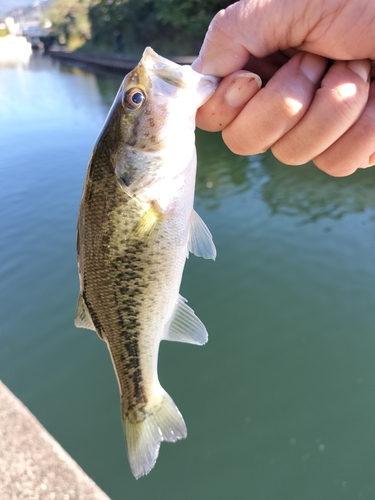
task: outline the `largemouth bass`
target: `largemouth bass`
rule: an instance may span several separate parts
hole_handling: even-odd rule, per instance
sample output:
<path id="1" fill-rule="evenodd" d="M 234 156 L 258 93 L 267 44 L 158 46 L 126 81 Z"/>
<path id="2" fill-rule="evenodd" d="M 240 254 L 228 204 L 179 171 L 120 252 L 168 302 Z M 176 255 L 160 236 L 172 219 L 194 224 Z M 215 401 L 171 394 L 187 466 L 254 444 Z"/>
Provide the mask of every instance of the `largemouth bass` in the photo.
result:
<path id="1" fill-rule="evenodd" d="M 157 373 L 158 349 L 162 339 L 202 345 L 207 341 L 207 330 L 179 293 L 184 265 L 189 252 L 213 260 L 216 252 L 210 232 L 193 208 L 196 167 L 195 139 L 194 135 L 196 110 L 215 92 L 218 81 L 216 77 L 199 75 L 189 66 L 181 66 L 157 55 L 151 48 L 147 48 L 137 67 L 125 77 L 97 140 L 90 160 L 79 210 L 77 244 L 80 291 L 75 322 L 76 326 L 95 330 L 108 346 L 120 388 L 122 418 L 131 470 L 136 478 L 148 473 L 155 465 L 161 441 L 174 441 L 186 437 L 187 432 L 184 420 L 172 399 L 160 385 Z"/>

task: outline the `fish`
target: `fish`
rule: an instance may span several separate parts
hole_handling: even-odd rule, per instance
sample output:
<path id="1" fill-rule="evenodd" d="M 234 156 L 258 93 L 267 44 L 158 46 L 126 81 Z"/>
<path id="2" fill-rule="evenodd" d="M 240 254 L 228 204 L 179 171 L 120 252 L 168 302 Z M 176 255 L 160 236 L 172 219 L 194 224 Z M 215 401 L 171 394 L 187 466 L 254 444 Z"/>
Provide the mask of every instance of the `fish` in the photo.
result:
<path id="1" fill-rule="evenodd" d="M 187 436 L 186 424 L 175 403 L 159 382 L 157 368 L 159 345 L 163 339 L 201 345 L 207 342 L 207 330 L 179 292 L 184 266 L 189 252 L 207 259 L 215 259 L 216 251 L 210 231 L 193 208 L 196 170 L 195 125 L 196 110 L 216 91 L 219 80 L 216 76 L 198 74 L 189 65 L 180 65 L 160 56 L 147 46 L 139 63 L 124 79 L 97 139 L 88 166 L 79 210 L 77 228 L 77 254 L 80 289 L 75 320 L 76 327 L 94 330 L 108 347 L 120 389 L 121 413 L 130 467 L 135 479 L 148 474 L 155 464 L 162 441 L 174 442 Z"/>

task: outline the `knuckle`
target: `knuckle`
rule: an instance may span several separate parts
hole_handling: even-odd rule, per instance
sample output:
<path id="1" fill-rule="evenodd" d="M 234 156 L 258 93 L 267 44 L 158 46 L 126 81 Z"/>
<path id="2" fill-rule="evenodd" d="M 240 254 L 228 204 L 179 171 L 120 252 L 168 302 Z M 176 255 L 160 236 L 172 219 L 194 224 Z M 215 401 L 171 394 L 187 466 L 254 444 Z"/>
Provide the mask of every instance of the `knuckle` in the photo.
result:
<path id="1" fill-rule="evenodd" d="M 329 155 L 323 153 L 317 157 L 313 159 L 313 163 L 321 170 L 327 174 L 333 177 L 344 177 L 349 175 L 356 171 L 359 165 L 355 165 L 350 161 L 340 159 L 336 162 L 331 159 Z"/>
<path id="2" fill-rule="evenodd" d="M 367 96 L 364 96 L 363 93 L 357 92 L 357 87 L 353 84 L 347 84 L 349 83 L 331 88 L 325 88 L 319 89 L 317 93 L 322 102 L 323 107 L 326 111 L 327 116 L 331 116 L 334 120 L 334 121 L 343 119 L 350 122 L 357 118 L 363 109 L 366 103 Z"/>
<path id="3" fill-rule="evenodd" d="M 365 110 L 361 117 L 362 128 L 367 137 L 371 138 L 373 143 L 374 142 L 375 134 L 375 107 L 372 107 L 372 109 L 365 109 Z"/>
<path id="4" fill-rule="evenodd" d="M 228 33 L 228 29 L 230 30 L 232 24 L 228 24 L 228 14 L 226 10 L 222 9 L 214 16 L 210 23 L 206 36 L 206 43 L 217 43 L 218 39 L 224 47 L 225 41 L 229 37 L 230 33 Z"/>
<path id="5" fill-rule="evenodd" d="M 271 150 L 274 156 L 280 161 L 285 164 L 297 166 L 305 163 L 311 159 L 307 158 L 303 151 L 293 142 L 292 145 L 287 136 L 284 136 L 271 147 Z"/>
<path id="6" fill-rule="evenodd" d="M 302 117 L 306 111 L 306 103 L 304 98 L 287 91 L 289 89 L 277 88 L 279 89 L 273 88 L 267 89 L 267 87 L 263 90 L 268 92 L 264 94 L 265 105 L 269 111 L 269 116 L 275 117 L 275 124 L 281 131 L 281 128 L 285 132 L 294 126 Z"/>
<path id="7" fill-rule="evenodd" d="M 346 67 L 345 63 L 340 62 L 331 74 L 329 72 L 323 80 L 321 88 L 317 90 L 317 96 L 322 100 L 323 104 L 329 107 L 329 111 L 338 116 L 351 120 L 359 115 L 362 111 L 368 99 L 369 93 L 369 84 L 360 77 Z"/>
<path id="8" fill-rule="evenodd" d="M 222 133 L 222 137 L 224 142 L 229 149 L 235 154 L 242 156 L 248 156 L 246 155 L 257 154 L 265 151 L 259 147 L 259 150 L 254 150 L 252 145 L 243 134 L 234 133 L 229 129 L 224 129 Z"/>

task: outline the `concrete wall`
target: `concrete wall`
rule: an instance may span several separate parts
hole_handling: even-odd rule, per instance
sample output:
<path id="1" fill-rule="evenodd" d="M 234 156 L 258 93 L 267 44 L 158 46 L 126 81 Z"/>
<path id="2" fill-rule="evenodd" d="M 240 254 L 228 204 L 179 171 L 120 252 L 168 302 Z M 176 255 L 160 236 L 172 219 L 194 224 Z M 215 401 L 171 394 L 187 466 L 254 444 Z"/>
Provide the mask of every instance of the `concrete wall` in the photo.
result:
<path id="1" fill-rule="evenodd" d="M 109 69 L 127 72 L 133 69 L 138 63 L 141 57 L 129 57 L 118 55 L 102 54 L 71 52 L 54 49 L 50 49 L 49 54 L 53 57 L 75 63 L 87 65 L 93 65 Z M 194 61 L 195 57 L 191 56 L 175 56 L 170 59 L 179 64 L 190 64 Z"/>
<path id="2" fill-rule="evenodd" d="M 0 500 L 109 500 L 108 496 L 96 485 L 43 427 L 40 423 L 0 380 Z"/>

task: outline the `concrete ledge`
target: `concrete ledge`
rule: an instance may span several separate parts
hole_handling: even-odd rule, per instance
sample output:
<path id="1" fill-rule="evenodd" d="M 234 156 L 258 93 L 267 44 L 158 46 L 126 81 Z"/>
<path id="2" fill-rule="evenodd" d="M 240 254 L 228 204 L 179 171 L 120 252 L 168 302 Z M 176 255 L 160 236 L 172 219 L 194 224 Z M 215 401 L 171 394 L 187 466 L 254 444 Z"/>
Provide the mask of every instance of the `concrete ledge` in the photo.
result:
<path id="1" fill-rule="evenodd" d="M 73 62 L 88 65 L 93 65 L 109 69 L 128 71 L 132 70 L 138 63 L 142 55 L 136 56 L 125 56 L 113 54 L 82 53 L 80 52 L 71 52 L 55 49 L 50 49 L 49 54 L 53 57 L 71 62 Z M 173 56 L 169 58 L 179 64 L 190 64 L 195 60 L 195 56 Z"/>
<path id="2" fill-rule="evenodd" d="M 78 465 L 44 428 L 25 406 L 10 391 L 0 380 L 0 500 L 110 500 L 108 496 L 92 481 Z"/>

